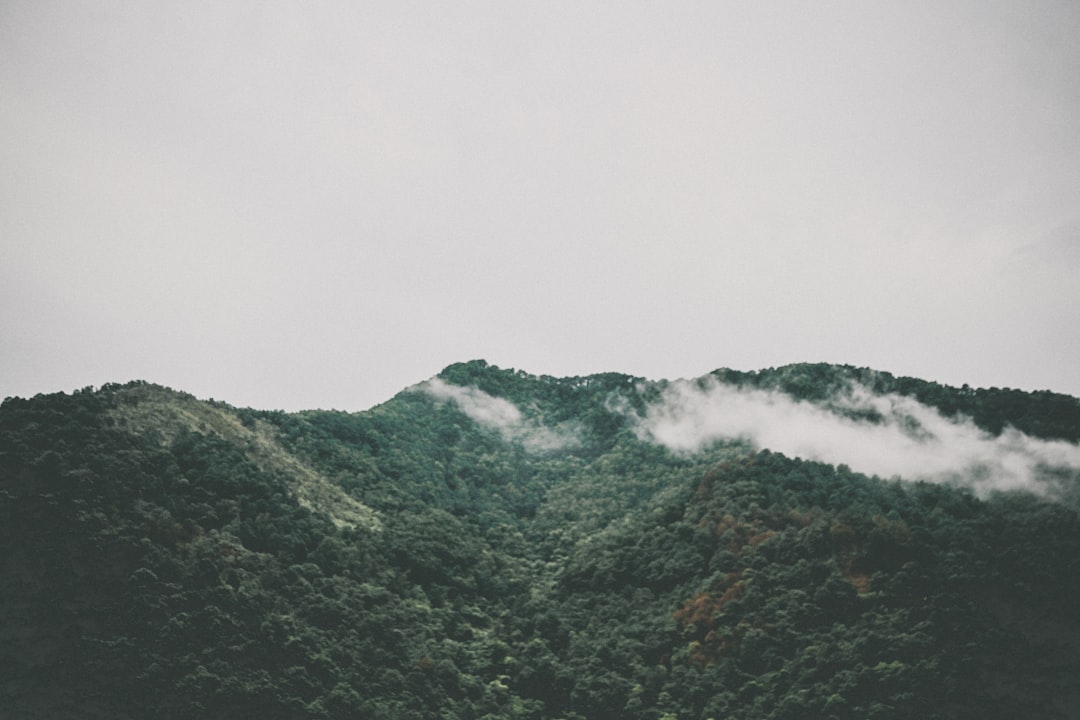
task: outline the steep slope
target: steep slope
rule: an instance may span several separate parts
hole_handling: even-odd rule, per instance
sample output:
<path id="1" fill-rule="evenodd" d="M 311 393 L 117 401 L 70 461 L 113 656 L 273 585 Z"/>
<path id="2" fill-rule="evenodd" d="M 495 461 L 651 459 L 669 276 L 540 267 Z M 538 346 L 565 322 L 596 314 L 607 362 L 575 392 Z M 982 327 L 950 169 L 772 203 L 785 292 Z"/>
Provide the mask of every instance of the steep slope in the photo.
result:
<path id="1" fill-rule="evenodd" d="M 722 370 L 690 383 L 656 383 L 618 374 L 573 378 L 538 377 L 474 362 L 455 365 L 367 413 L 311 412 L 292 414 L 238 409 L 144 383 L 6 401 L 0 409 L 0 701 L 9 717 L 536 718 L 1075 717 L 1080 711 L 1080 613 L 1070 593 L 1080 582 L 1080 520 L 1076 512 L 1080 402 L 1065 395 L 951 388 L 856 368 L 806 364 L 749 374 Z M 898 447 L 921 460 L 903 465 L 924 479 L 884 479 L 856 473 L 858 462 Z M 770 452 L 795 437 L 794 451 L 832 464 Z M 830 459 L 849 447 L 854 469 Z"/>

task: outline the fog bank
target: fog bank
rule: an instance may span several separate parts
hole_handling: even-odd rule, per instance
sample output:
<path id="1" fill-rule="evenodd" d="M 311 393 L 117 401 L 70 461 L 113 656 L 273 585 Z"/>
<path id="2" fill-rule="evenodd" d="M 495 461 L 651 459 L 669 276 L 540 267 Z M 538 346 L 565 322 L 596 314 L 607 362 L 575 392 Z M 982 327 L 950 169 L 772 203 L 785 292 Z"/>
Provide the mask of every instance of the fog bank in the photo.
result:
<path id="1" fill-rule="evenodd" d="M 554 428 L 542 425 L 525 417 L 518 407 L 505 399 L 493 396 L 475 387 L 465 387 L 449 384 L 437 377 L 418 385 L 418 389 L 441 401 L 452 402 L 467 416 L 482 427 L 499 433 L 505 441 L 519 443 L 532 452 L 554 451 L 578 445 L 580 441 L 577 433 L 566 427 Z"/>
<path id="2" fill-rule="evenodd" d="M 779 391 L 740 388 L 722 383 L 710 377 L 699 381 L 677 381 L 666 384 L 658 400 L 648 405 L 643 415 L 630 414 L 639 437 L 681 452 L 693 452 L 719 440 L 739 438 L 750 441 L 754 446 L 805 459 L 847 465 L 859 472 L 887 477 L 957 482 L 970 486 L 983 494 L 993 490 L 1025 489 L 1046 492 L 1049 488 L 1040 480 L 1051 467 L 1080 473 L 1080 446 L 1067 442 L 1036 439 L 1010 428 L 996 437 L 978 428 L 969 419 L 953 420 L 912 398 L 893 394 L 878 395 L 858 385 L 822 404 L 799 401 Z M 864 419 L 877 414 L 879 421 Z"/>

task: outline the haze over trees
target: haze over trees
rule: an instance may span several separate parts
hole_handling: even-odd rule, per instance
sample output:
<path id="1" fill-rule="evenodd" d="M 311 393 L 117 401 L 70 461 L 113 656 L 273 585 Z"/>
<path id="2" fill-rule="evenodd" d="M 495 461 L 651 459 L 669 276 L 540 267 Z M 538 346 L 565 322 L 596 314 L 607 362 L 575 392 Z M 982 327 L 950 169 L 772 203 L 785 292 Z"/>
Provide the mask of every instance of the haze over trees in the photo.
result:
<path id="1" fill-rule="evenodd" d="M 1073 718 L 1080 714 L 1080 459 L 1080 400 L 1049 392 L 957 388 L 846 366 L 798 365 L 749 373 L 721 370 L 693 382 L 657 383 L 614 373 L 572 378 L 539 377 L 474 361 L 458 364 L 365 413 L 284 412 L 238 408 L 141 382 L 5 401 L 0 410 L 0 704 L 10 718 L 297 718 L 655 720 L 710 718 Z M 857 462 L 899 449 L 908 461 L 897 476 L 864 474 Z"/>

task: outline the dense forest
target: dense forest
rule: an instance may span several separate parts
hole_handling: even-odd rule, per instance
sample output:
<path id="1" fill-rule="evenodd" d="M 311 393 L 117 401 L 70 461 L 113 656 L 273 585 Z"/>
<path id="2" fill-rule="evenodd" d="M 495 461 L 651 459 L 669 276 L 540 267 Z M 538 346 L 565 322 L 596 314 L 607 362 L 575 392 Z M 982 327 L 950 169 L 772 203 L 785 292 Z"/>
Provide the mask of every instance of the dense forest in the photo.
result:
<path id="1" fill-rule="evenodd" d="M 716 388 L 837 419 L 844 431 L 898 427 L 909 447 L 946 445 L 925 418 L 967 431 L 983 447 L 1034 460 L 1007 485 L 991 482 L 994 465 L 925 477 L 863 475 L 858 465 L 794 457 L 745 435 L 715 436 L 687 451 L 667 445 L 650 419 L 675 385 L 613 373 L 571 378 L 536 376 L 475 361 L 456 365 L 367 412 L 281 412 L 237 408 L 143 382 L 3 401 L 0 416 L 0 703 L 5 719 L 141 718 L 654 720 L 1080 717 L 1080 465 L 1073 462 L 1080 437 L 1080 400 L 1051 392 L 959 388 L 847 366 L 796 365 L 750 373 L 719 370 L 687 387 Z M 888 398 L 892 408 L 916 408 L 896 422 L 877 399 L 859 404 L 848 397 Z"/>

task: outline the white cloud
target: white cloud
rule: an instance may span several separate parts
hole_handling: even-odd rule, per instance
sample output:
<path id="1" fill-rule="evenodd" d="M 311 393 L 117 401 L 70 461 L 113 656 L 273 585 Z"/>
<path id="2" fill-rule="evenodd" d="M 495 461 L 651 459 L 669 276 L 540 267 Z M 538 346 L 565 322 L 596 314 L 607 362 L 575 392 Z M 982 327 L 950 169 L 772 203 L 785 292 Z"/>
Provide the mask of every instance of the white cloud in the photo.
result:
<path id="1" fill-rule="evenodd" d="M 499 433 L 506 441 L 519 443 L 531 452 L 543 452 L 560 450 L 578 445 L 580 441 L 575 429 L 567 427 L 551 428 L 529 420 L 514 404 L 502 398 L 493 396 L 475 387 L 465 387 L 449 384 L 437 377 L 418 385 L 420 390 L 442 401 L 451 401 L 467 416 L 479 425 Z"/>
<path id="2" fill-rule="evenodd" d="M 1035 439 L 1011 428 L 996 437 L 978 428 L 969 419 L 957 420 L 944 417 L 937 410 L 900 395 L 878 395 L 859 385 L 823 405 L 798 400 L 778 391 L 739 388 L 708 378 L 698 381 L 676 381 L 665 385 L 658 400 L 648 405 L 644 415 L 633 415 L 638 436 L 676 451 L 693 452 L 721 439 L 742 438 L 759 447 L 806 459 L 850 466 L 855 471 L 887 477 L 959 482 L 980 491 L 1023 489 L 1048 491 L 1038 480 L 1045 468 L 1063 468 L 1080 473 L 1080 447 L 1072 443 Z M 843 413 L 852 411 L 875 411 L 882 419 L 878 422 L 854 419 Z"/>

